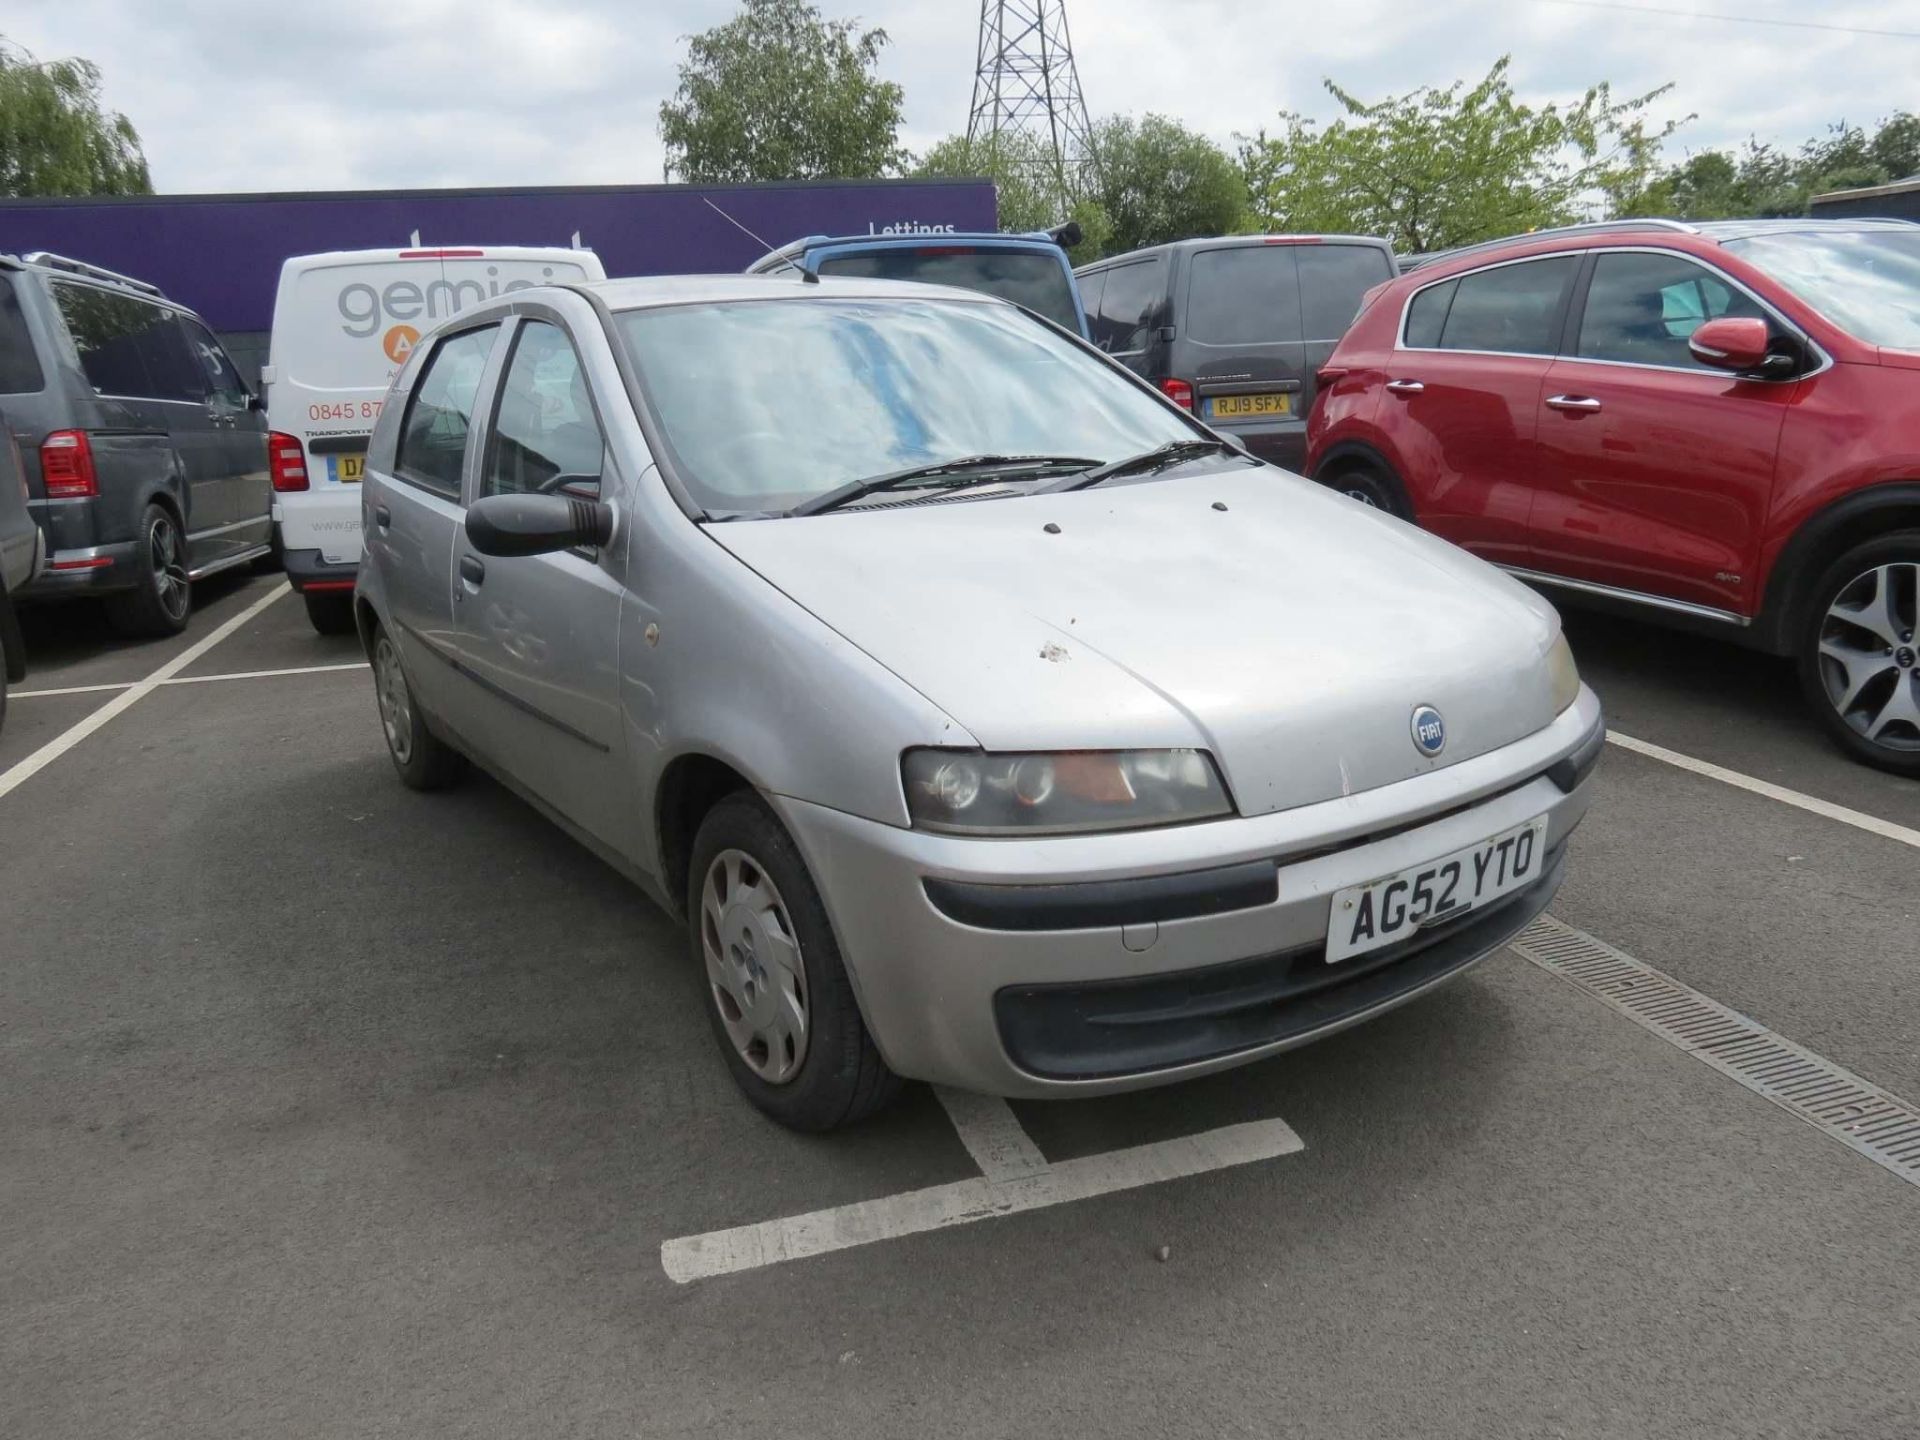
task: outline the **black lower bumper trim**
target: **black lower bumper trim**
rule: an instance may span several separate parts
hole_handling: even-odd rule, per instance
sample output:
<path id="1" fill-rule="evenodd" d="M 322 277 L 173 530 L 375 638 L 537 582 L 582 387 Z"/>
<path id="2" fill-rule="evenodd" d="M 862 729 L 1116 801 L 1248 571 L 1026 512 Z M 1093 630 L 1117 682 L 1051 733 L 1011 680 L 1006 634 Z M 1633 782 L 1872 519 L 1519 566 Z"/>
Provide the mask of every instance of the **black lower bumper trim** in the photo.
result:
<path id="1" fill-rule="evenodd" d="M 1606 737 L 1606 725 L 1602 715 L 1573 751 L 1549 768 L 1546 773 L 1556 786 L 1566 793 L 1572 793 L 1595 769 L 1603 751 Z"/>
<path id="2" fill-rule="evenodd" d="M 995 992 L 994 1008 L 1002 1042 L 1016 1066 L 1047 1079 L 1088 1080 L 1138 1074 L 1205 1061 L 1304 1037 L 1389 1003 L 1463 968 L 1510 940 L 1547 907 L 1562 880 L 1565 843 L 1550 854 L 1543 877 L 1524 890 L 1383 950 L 1336 965 L 1325 964 L 1323 945 L 1171 974 L 1108 982 L 1011 986 Z"/>
<path id="3" fill-rule="evenodd" d="M 922 882 L 930 902 L 943 914 L 962 923 L 1002 931 L 1040 931 L 1114 927 L 1205 916 L 1270 904 L 1278 898 L 1277 866 L 1273 860 L 1258 860 L 1229 866 L 1120 880 L 1042 885 L 1001 885 L 927 878 Z"/>
<path id="4" fill-rule="evenodd" d="M 319 549 L 297 549 L 283 551 L 283 565 L 289 583 L 296 592 L 304 591 L 310 583 L 318 581 L 329 582 L 352 580 L 357 576 L 358 562 L 339 563 L 326 561 Z M 328 590 L 337 589 L 336 585 L 328 584 Z"/>

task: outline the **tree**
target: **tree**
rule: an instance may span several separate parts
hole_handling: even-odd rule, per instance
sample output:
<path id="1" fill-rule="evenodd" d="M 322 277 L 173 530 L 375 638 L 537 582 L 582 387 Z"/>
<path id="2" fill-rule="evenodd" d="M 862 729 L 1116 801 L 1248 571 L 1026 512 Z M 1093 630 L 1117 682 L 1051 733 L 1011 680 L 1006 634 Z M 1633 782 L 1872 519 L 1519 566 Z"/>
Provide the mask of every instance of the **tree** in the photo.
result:
<path id="1" fill-rule="evenodd" d="M 1245 179 L 1231 159 L 1212 141 L 1166 117 L 1150 113 L 1138 120 L 1123 116 L 1106 117 L 1092 128 L 1096 168 L 1089 193 L 1112 226 L 1107 251 L 1115 253 L 1194 236 L 1227 234 L 1247 229 L 1251 220 Z"/>
<path id="2" fill-rule="evenodd" d="M 1739 151 L 1709 150 L 1696 153 L 1669 168 L 1619 212 L 1631 215 L 1663 215 L 1692 219 L 1798 216 L 1806 214 L 1812 196 L 1832 190 L 1878 185 L 1920 172 L 1920 117 L 1901 111 L 1882 122 L 1873 132 L 1841 122 L 1792 153 L 1751 138 Z"/>
<path id="3" fill-rule="evenodd" d="M 1531 107 L 1518 101 L 1507 78 L 1510 57 L 1502 57 L 1478 84 L 1426 87 L 1368 104 L 1329 80 L 1324 83 L 1345 114 L 1324 129 L 1303 115 L 1283 111 L 1281 134 L 1242 137 L 1240 159 L 1257 219 L 1269 228 L 1383 235 L 1404 252 L 1419 253 L 1573 221 L 1591 210 L 1630 208 L 1660 176 L 1659 148 L 1684 120 L 1649 131 L 1643 111 L 1671 86 L 1617 102 L 1606 84 L 1595 85 L 1574 105 Z"/>
<path id="4" fill-rule="evenodd" d="M 1064 200 L 1050 176 L 1051 162 L 1049 149 L 1035 137 L 1013 134 L 986 141 L 970 141 L 963 135 L 952 135 L 934 145 L 913 167 L 912 174 L 922 177 L 985 177 L 995 182 L 998 223 L 1003 232 L 1038 231 L 1071 219 L 1081 226 L 1083 240 L 1067 252 L 1075 265 L 1088 263 L 1104 254 L 1113 228 L 1098 204 L 1090 198 Z"/>
<path id="5" fill-rule="evenodd" d="M 151 181 L 137 132 L 125 115 L 106 110 L 101 103 L 99 69 L 80 57 L 40 63 L 29 53 L 0 39 L 0 196 L 30 196 L 152 193 Z"/>
<path id="6" fill-rule="evenodd" d="M 825 21 L 817 7 L 803 0 L 746 0 L 741 12 L 726 23 L 690 38 L 675 97 L 660 106 L 659 118 L 668 178 L 711 184 L 807 178 L 871 178 L 897 172 L 908 159 L 897 143 L 903 96 L 900 85 L 878 79 L 874 71 L 888 35 L 879 28 L 857 33 L 854 21 Z"/>

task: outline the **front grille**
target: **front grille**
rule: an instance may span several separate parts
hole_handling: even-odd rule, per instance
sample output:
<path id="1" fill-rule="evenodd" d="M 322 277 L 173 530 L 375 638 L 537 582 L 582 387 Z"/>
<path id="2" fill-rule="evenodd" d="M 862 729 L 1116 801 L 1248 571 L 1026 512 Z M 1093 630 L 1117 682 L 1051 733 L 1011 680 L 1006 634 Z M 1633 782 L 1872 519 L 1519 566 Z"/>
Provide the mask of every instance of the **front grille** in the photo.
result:
<path id="1" fill-rule="evenodd" d="M 1544 876 L 1526 889 L 1383 950 L 1330 967 L 1324 962 L 1324 943 L 1247 960 L 1164 975 L 1103 982 L 1009 986 L 996 992 L 993 1004 L 1002 1042 L 1016 1066 L 1041 1078 L 1083 1080 L 1131 1075 L 1203 1061 L 1304 1037 L 1391 1002 L 1463 968 L 1508 941 L 1544 910 L 1561 881 L 1565 843 L 1550 853 Z"/>

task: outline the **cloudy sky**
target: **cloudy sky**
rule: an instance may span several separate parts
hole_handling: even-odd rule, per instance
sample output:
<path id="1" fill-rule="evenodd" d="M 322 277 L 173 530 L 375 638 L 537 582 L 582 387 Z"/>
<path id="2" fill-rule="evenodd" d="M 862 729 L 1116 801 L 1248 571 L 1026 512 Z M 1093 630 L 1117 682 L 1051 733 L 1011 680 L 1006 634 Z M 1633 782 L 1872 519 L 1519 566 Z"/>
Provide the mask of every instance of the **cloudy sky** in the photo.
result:
<path id="1" fill-rule="evenodd" d="M 79 53 L 100 65 L 109 104 L 131 116 L 144 140 L 157 190 L 173 192 L 659 181 L 657 105 L 673 89 L 683 36 L 728 18 L 734 0 L 366 0 L 248 4 L 224 0 L 9 0 L 0 33 L 46 58 Z M 1322 76 L 1369 97 L 1481 74 L 1500 54 L 1512 54 L 1515 86 L 1530 100 L 1568 99 L 1604 79 L 1622 96 L 1675 82 L 1662 114 L 1699 116 L 1683 132 L 1685 149 L 1736 143 L 1750 135 L 1795 144 L 1839 119 L 1868 124 L 1897 109 L 1920 109 L 1920 0 L 1646 0 L 1645 5 L 1579 0 L 1237 0 L 1068 0 L 1082 86 L 1092 112 L 1162 110 L 1228 143 L 1287 108 L 1327 115 Z M 828 14 L 853 14 L 890 32 L 883 70 L 906 90 L 906 144 L 916 150 L 965 125 L 974 55 L 976 0 L 823 0 Z"/>

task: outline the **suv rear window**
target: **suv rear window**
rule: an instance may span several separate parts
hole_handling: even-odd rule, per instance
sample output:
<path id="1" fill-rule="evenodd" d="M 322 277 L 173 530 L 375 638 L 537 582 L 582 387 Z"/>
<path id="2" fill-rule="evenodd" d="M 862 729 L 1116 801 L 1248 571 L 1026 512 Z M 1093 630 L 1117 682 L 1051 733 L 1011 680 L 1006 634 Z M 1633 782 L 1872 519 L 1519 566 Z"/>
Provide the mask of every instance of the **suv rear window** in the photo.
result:
<path id="1" fill-rule="evenodd" d="M 1201 344 L 1246 346 L 1296 342 L 1303 338 L 1300 272 L 1295 245 L 1245 245 L 1195 253 L 1191 260 L 1185 323 L 1187 337 Z M 1358 304 L 1357 293 L 1335 335 L 1342 333 Z"/>
<path id="2" fill-rule="evenodd" d="M 820 275 L 911 281 L 946 285 L 990 294 L 1024 306 L 1078 334 L 1082 329 L 1063 252 L 959 245 L 889 246 L 868 252 L 828 257 L 818 265 Z"/>
<path id="3" fill-rule="evenodd" d="M 173 312 L 134 297 L 91 286 L 56 283 L 50 286 L 75 346 L 88 383 L 96 393 L 107 396 L 196 402 L 207 396 L 200 369 Z"/>
<path id="4" fill-rule="evenodd" d="M 1406 344 L 1434 348 L 1437 323 L 1437 349 L 1552 356 L 1556 352 L 1556 329 L 1568 285 L 1579 262 L 1576 256 L 1558 256 L 1498 266 L 1469 274 L 1420 293 L 1408 310 Z"/>
<path id="5" fill-rule="evenodd" d="M 44 388 L 45 380 L 11 277 L 0 273 L 0 393 L 9 394 L 36 392 Z"/>

